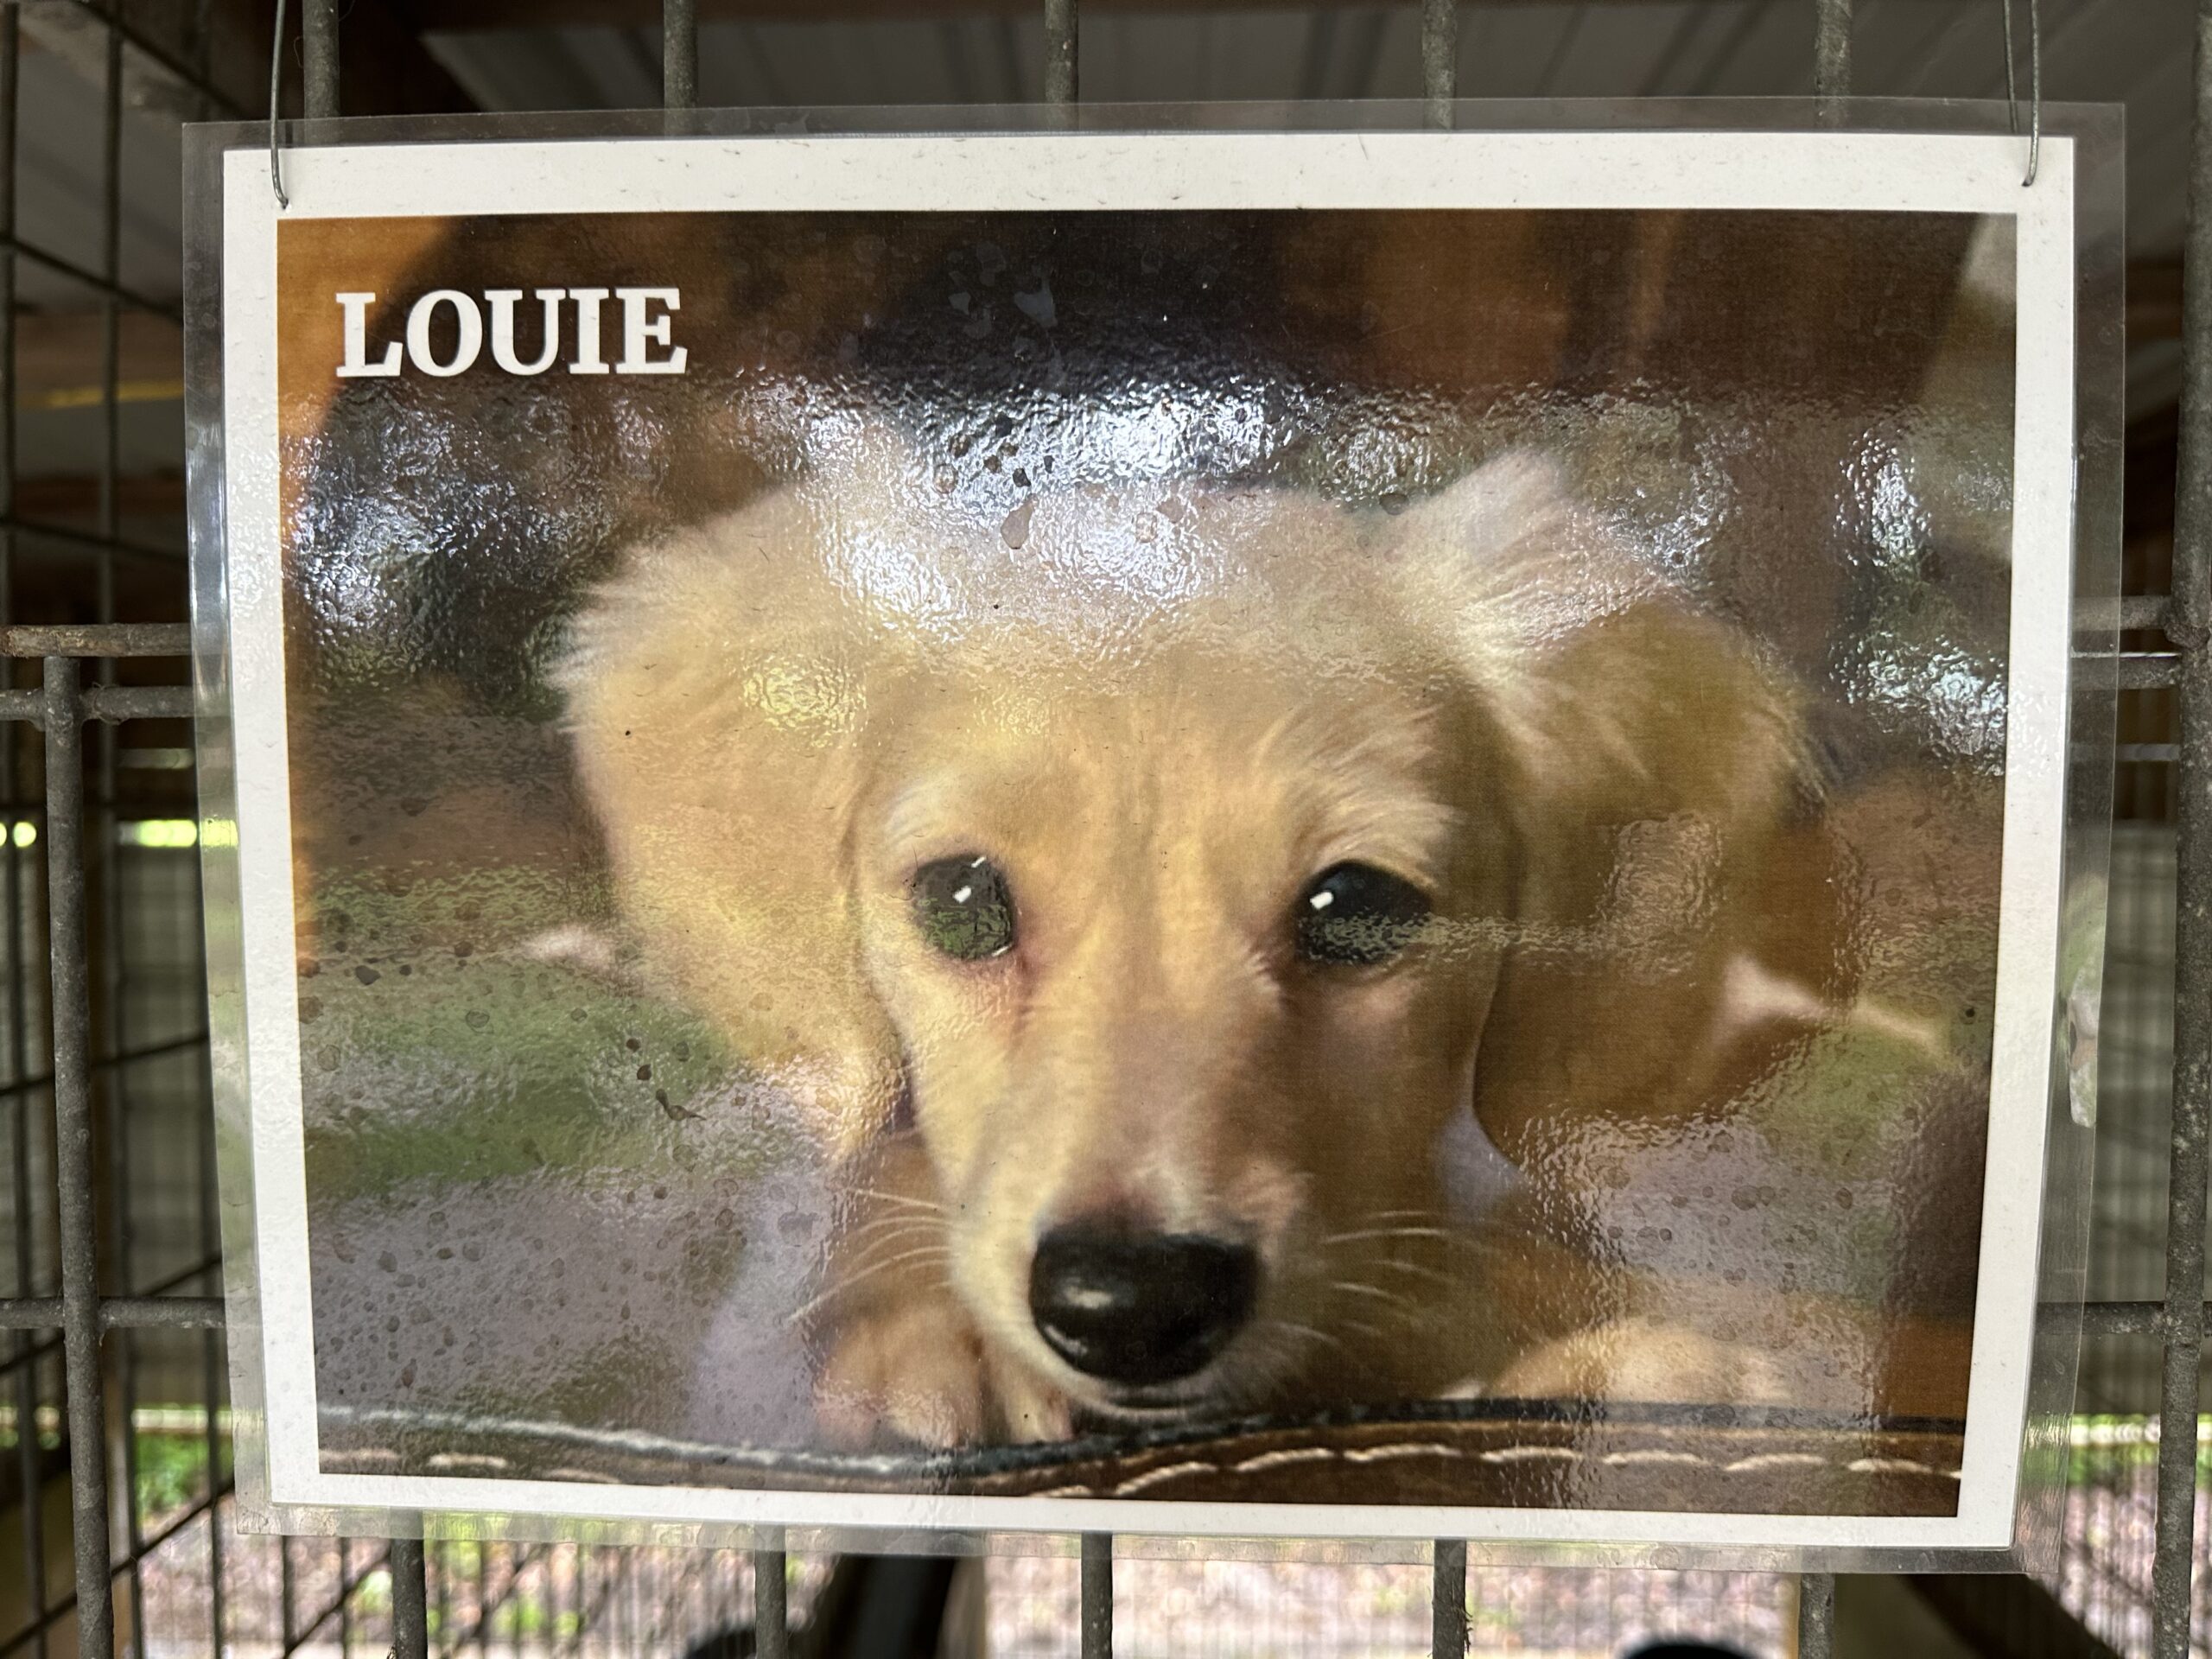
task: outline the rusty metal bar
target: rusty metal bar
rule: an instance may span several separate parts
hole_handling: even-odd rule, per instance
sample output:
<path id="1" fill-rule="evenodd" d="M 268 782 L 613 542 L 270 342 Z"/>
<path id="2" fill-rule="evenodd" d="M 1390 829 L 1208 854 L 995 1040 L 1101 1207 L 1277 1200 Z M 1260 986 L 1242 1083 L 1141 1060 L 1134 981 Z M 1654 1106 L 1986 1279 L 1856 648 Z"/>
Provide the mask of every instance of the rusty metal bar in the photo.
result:
<path id="1" fill-rule="evenodd" d="M 100 376 L 101 448 L 98 476 L 97 532 L 103 543 L 98 550 L 98 615 L 103 623 L 114 620 L 115 547 L 120 540 L 120 403 L 119 393 L 121 302 L 117 293 L 120 280 L 123 68 L 122 0 L 111 0 L 105 13 L 105 59 L 103 90 L 101 249 L 99 271 L 104 288 L 100 302 Z"/>
<path id="2" fill-rule="evenodd" d="M 340 25 L 337 7 L 328 0 L 305 0 L 302 10 L 303 114 L 309 118 L 333 117 L 340 113 L 339 86 Z"/>
<path id="3" fill-rule="evenodd" d="M 17 264 L 15 248 L 20 48 L 20 10 L 0 7 L 0 521 L 13 518 L 16 441 L 15 320 Z M 36 1659 L 46 1659 L 48 1645 L 43 1624 L 48 1578 L 41 1459 L 36 1434 L 18 1432 L 16 1461 L 26 1610 L 39 1623 L 30 1640 Z M 19 861 L 11 847 L 0 851 L 6 861 L 5 957 L 8 972 L 10 1077 L 18 1080 L 28 1069 L 24 969 L 21 950 L 22 884 Z M 32 1100 L 28 1091 L 14 1101 L 11 1124 L 15 1289 L 19 1296 L 33 1289 L 33 1204 L 29 1174 Z M 18 1424 L 34 1421 L 40 1388 L 33 1349 L 12 1338 L 7 1348 Z M 15 542 L 12 530 L 0 522 L 0 621 L 13 615 Z M 0 792 L 11 801 L 16 795 L 16 734 L 0 731 Z M 12 683 L 14 664 L 0 660 L 0 690 Z"/>
<path id="4" fill-rule="evenodd" d="M 2085 1304 L 2082 1309 L 2082 1334 L 2085 1338 L 2103 1338 L 2161 1336 L 2164 1328 L 2165 1307 L 2162 1300 L 2098 1302 Z"/>
<path id="5" fill-rule="evenodd" d="M 1465 1659 L 1468 1637 L 1466 1597 L 1468 1557 L 1465 1541 L 1440 1540 L 1435 1542 L 1432 1579 L 1432 1659 Z"/>
<path id="6" fill-rule="evenodd" d="M 190 654 L 191 640 L 189 624 L 157 624 L 59 625 L 10 626 L 0 630 L 0 656 L 15 657 L 182 658 Z"/>
<path id="7" fill-rule="evenodd" d="M 2140 690 L 2174 685 L 2179 682 L 2183 660 L 2178 653 L 2168 652 L 2122 652 L 2117 662 L 2117 686 L 2122 690 Z"/>
<path id="8" fill-rule="evenodd" d="M 663 108 L 673 111 L 692 110 L 697 104 L 698 33 L 696 0 L 662 0 Z"/>
<path id="9" fill-rule="evenodd" d="M 389 1569 L 391 1585 L 394 1659 L 429 1659 L 425 1548 L 421 1539 L 394 1539 L 389 1553 Z"/>
<path id="10" fill-rule="evenodd" d="M 1421 34 L 1421 71 L 1427 122 L 1433 128 L 1448 129 L 1452 124 L 1452 105 L 1457 96 L 1459 17 L 1457 0 L 1422 0 Z"/>
<path id="11" fill-rule="evenodd" d="M 191 1297 L 168 1295 L 143 1295 L 104 1298 L 99 1309 L 102 1329 L 130 1328 L 221 1329 L 225 1322 L 225 1304 L 221 1297 Z"/>
<path id="12" fill-rule="evenodd" d="M 1112 1659 L 1114 1630 L 1114 1573 L 1113 1536 L 1109 1534 L 1085 1534 L 1081 1540 L 1080 1570 L 1080 1652 L 1083 1659 Z"/>
<path id="13" fill-rule="evenodd" d="M 1853 0 L 1815 0 L 1815 89 L 1823 124 L 1834 124 L 1840 119 L 1840 106 L 1834 102 L 1850 95 Z M 1798 1659 L 1830 1659 L 1834 1644 L 1834 1580 L 1831 1573 L 1802 1573 L 1798 1579 Z"/>
<path id="14" fill-rule="evenodd" d="M 296 1576 L 292 1549 L 293 1541 L 289 1536 L 281 1536 L 277 1539 L 279 1569 L 279 1631 L 280 1654 L 287 1659 L 295 1652 L 299 1643 L 296 1614 Z"/>
<path id="15" fill-rule="evenodd" d="M 1830 1659 L 1834 1647 L 1834 1577 L 1828 1573 L 1804 1573 L 1800 1576 L 1798 1585 L 1797 1659 Z"/>
<path id="16" fill-rule="evenodd" d="M 2203 1341 L 2208 1120 L 2212 1120 L 2212 658 L 2205 649 L 2212 632 L 2212 0 L 2198 0 L 2194 67 L 2194 105 L 2184 275 L 2184 347 L 2172 597 L 2166 629 L 2180 656 L 2178 723 L 2174 1066 L 2166 1232 L 2164 1334 L 2152 1601 L 2154 1659 L 2186 1659 L 2190 1650 L 2200 1364 Z"/>
<path id="17" fill-rule="evenodd" d="M 339 36 L 340 17 L 337 0 L 302 0 L 302 114 L 308 120 L 333 118 L 340 113 Z M 427 1659 L 429 1650 L 423 1544 L 417 1540 L 391 1540 L 386 1555 L 391 1585 L 392 1659 Z M 143 717 L 155 709 L 175 708 L 176 698 L 122 696 L 123 692 L 168 691 L 184 689 L 97 687 L 86 697 L 87 712 L 92 718 Z M 350 1648 L 350 1598 L 359 1580 L 346 1580 L 346 1541 L 341 1540 L 341 1568 L 338 1607 L 341 1650 Z M 173 655 L 174 634 L 152 641 L 162 648 L 150 654 Z M 117 715 L 103 715 L 92 705 L 104 699 Z M 219 1548 L 219 1528 L 211 1529 L 211 1550 Z M 189 715 L 189 693 L 181 700 Z M 322 1620 L 319 1618 L 307 1627 L 310 1631 Z"/>
<path id="18" fill-rule="evenodd" d="M 219 1287 L 222 1254 L 212 1074 L 203 1067 L 196 1074 L 200 1109 L 194 1144 L 200 1193 L 199 1214 L 200 1253 Z M 226 1431 L 218 1404 L 224 1397 L 228 1344 L 223 1332 L 224 1311 L 219 1297 L 205 1299 L 213 1322 L 203 1333 L 200 1358 L 203 1404 L 200 1441 L 211 1471 L 221 1467 L 221 1441 Z M 216 1653 L 224 1651 L 223 1600 L 218 1594 L 211 1596 L 209 1616 Z M 205 896 L 199 859 L 191 860 L 193 907 L 204 914 Z M 210 1564 L 217 1576 L 210 1581 L 219 1592 L 220 1547 L 217 1527 L 211 1525 Z M 174 1283 L 185 1283 L 187 1277 L 205 1280 L 205 1274 L 178 1275 Z M 203 956 L 200 992 L 206 992 Z"/>
<path id="19" fill-rule="evenodd" d="M 116 546 L 121 540 L 121 453 L 120 336 L 122 303 L 112 291 L 121 280 L 124 68 L 123 0 L 109 0 L 104 13 L 100 274 L 106 287 L 99 305 L 100 450 L 97 477 L 96 615 L 103 625 L 116 620 Z M 143 1574 L 138 1565 L 144 1540 L 137 1497 L 139 1469 L 134 1421 L 137 1402 L 135 1345 L 126 1334 L 111 1354 L 120 1430 L 111 1476 L 123 1491 L 124 1581 L 130 1650 L 134 1659 L 146 1659 Z M 112 1080 L 94 1099 L 105 1116 L 105 1160 L 115 1212 L 106 1245 L 110 1270 L 120 1288 L 130 1289 L 129 1112 L 124 1093 Z M 112 879 L 102 881 L 95 938 L 102 970 L 101 1001 L 110 1029 L 94 1046 L 111 1045 L 120 998 L 120 891 Z M 114 845 L 115 732 L 105 728 L 96 736 L 92 827 L 83 842 L 104 851 Z M 103 659 L 94 671 L 99 680 L 112 678 L 112 664 Z M 209 1575 L 219 1605 L 220 1573 L 218 1566 Z M 210 1548 L 218 1548 L 219 1528 L 210 1525 Z M 222 1648 L 219 1625 L 213 1629 L 213 1649 Z"/>
<path id="20" fill-rule="evenodd" d="M 77 706 L 82 717 L 106 721 L 141 719 L 189 719 L 193 714 L 191 689 L 184 686 L 127 686 L 99 685 L 81 692 Z M 48 710 L 41 692 L 30 690 L 0 691 L 0 721 L 15 721 L 44 724 Z"/>
<path id="21" fill-rule="evenodd" d="M 2111 627 L 2123 631 L 2162 629 L 2165 622 L 2169 602 L 2164 594 L 2126 594 L 2119 598 L 2116 609 L 2107 601 L 2077 601 L 2077 608 L 2085 624 L 2101 629 Z"/>
<path id="22" fill-rule="evenodd" d="M 1815 60 L 1815 89 L 1816 97 L 1823 99 L 1840 99 L 1851 95 L 1853 18 L 1852 0 L 1817 0 Z"/>
<path id="23" fill-rule="evenodd" d="M 226 1322 L 221 1298 L 152 1295 L 99 1298 L 96 1316 L 100 1330 L 155 1328 L 220 1329 Z M 65 1302 L 61 1298 L 10 1298 L 0 1300 L 0 1330 L 25 1331 L 66 1328 Z"/>
<path id="24" fill-rule="evenodd" d="M 89 1659 L 112 1659 L 113 1635 L 104 1382 L 101 1366 L 89 1050 L 89 1007 L 85 936 L 85 871 L 82 843 L 83 734 L 78 716 L 79 664 L 73 658 L 48 657 L 44 663 L 47 873 L 58 1200 L 62 1272 L 62 1322 L 80 1652 Z"/>
<path id="25" fill-rule="evenodd" d="M 1045 98 L 1047 105 L 1072 105 L 1079 97 L 1078 58 L 1078 0 L 1045 0 L 1044 15 L 1046 38 L 1045 75 Z"/>
<path id="26" fill-rule="evenodd" d="M 221 1262 L 219 1249 L 206 1259 L 183 1269 L 134 1298 L 102 1298 L 104 1330 L 127 1322 L 135 1304 L 188 1300 L 169 1295 L 179 1284 L 219 1271 Z M 61 1343 L 58 1337 L 34 1346 L 28 1352 L 5 1363 L 12 1365 L 40 1359 L 60 1350 Z M 123 1304 L 123 1317 L 110 1318 L 105 1310 L 109 1303 Z M 181 1317 L 173 1321 L 165 1316 L 155 1315 L 152 1322 L 184 1327 Z M 59 1319 L 36 1328 L 60 1329 Z"/>
<path id="27" fill-rule="evenodd" d="M 763 1548 L 752 1551 L 754 1581 L 754 1624 L 756 1659 L 789 1659 L 790 1643 L 786 1590 L 786 1555 L 782 1548 Z"/>
<path id="28" fill-rule="evenodd" d="M 1085 1534 L 1080 1540 L 1080 1650 L 1084 1659 L 1110 1659 L 1113 1648 L 1113 1539 L 1111 1534 Z M 1043 0 L 1046 41 L 1045 92 L 1047 104 L 1070 110 L 1079 97 L 1078 55 L 1079 0 Z"/>

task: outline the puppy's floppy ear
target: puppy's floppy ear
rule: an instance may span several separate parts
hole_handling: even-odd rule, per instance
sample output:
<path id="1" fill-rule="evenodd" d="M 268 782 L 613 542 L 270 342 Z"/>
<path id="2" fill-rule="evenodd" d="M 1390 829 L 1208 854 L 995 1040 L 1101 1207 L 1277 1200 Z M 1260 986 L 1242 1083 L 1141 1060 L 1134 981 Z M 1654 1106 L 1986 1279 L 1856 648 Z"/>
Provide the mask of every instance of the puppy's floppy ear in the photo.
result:
<path id="1" fill-rule="evenodd" d="M 1837 971 L 1825 849 L 1802 824 L 1810 787 L 1797 696 L 1736 631 L 1691 604 L 1570 491 L 1554 464 L 1516 452 L 1487 462 L 1400 520 L 1394 552 L 1408 605 L 1497 733 L 1505 775 L 1470 780 L 1470 798 L 1506 816 L 1516 850 L 1509 949 L 1478 1053 L 1475 1109 L 1493 1141 L 1522 1164 L 1573 1149 L 1584 1130 L 1707 1110 L 1732 1096 L 1763 1065 L 1737 1030 L 1730 1003 L 1730 966 L 1746 958 L 1826 988 Z"/>
<path id="2" fill-rule="evenodd" d="M 838 434 L 806 475 L 734 513 L 638 548 L 579 613 L 560 673 L 580 777 L 605 834 L 626 924 L 635 933 L 645 969 L 716 1023 L 741 1055 L 796 1098 L 833 1151 L 852 1153 L 893 1114 L 901 1083 L 895 1037 L 861 971 L 848 831 L 864 772 L 870 681 L 883 669 L 882 631 L 870 623 L 868 583 L 849 568 L 855 547 L 892 543 L 880 533 L 884 514 L 896 515 L 918 462 L 879 429 Z"/>

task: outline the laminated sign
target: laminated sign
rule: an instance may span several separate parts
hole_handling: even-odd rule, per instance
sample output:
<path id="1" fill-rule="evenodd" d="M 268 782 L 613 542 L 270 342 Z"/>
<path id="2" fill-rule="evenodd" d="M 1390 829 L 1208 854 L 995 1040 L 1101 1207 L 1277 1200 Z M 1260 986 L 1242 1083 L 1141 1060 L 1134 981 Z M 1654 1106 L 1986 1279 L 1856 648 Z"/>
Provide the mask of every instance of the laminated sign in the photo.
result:
<path id="1" fill-rule="evenodd" d="M 264 129 L 210 130 L 197 152 L 192 397 L 206 830 L 241 1485 L 257 1523 L 631 1535 L 1039 1531 L 1606 1547 L 1609 1560 L 1928 1560 L 2023 1549 L 2063 1463 L 2080 1206 L 2094 1090 L 2117 528 L 2117 130 L 2108 111 L 2047 111 L 2034 178 L 1999 110 L 1942 136 L 1853 127 L 1635 130 L 1636 115 L 1555 108 L 1556 130 L 1033 130 L 935 134 L 696 127 L 362 129 L 272 159 Z"/>

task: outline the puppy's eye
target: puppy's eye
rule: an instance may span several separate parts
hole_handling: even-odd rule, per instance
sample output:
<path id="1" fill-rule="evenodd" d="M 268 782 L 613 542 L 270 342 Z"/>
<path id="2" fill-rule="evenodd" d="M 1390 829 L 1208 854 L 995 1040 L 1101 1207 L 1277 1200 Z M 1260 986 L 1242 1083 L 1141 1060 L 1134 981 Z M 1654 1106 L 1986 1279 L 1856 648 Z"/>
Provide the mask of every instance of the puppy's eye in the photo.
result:
<path id="1" fill-rule="evenodd" d="M 978 961 L 1002 955 L 1013 947 L 1015 931 L 1014 911 L 1008 887 L 1001 873 L 983 855 L 963 855 L 927 863 L 912 878 L 912 893 L 915 915 L 923 937 L 938 950 L 962 961 Z"/>
<path id="2" fill-rule="evenodd" d="M 1402 951 L 1418 935 L 1430 912 L 1427 899 L 1408 882 L 1371 866 L 1348 861 L 1334 866 L 1316 878 L 1299 899 L 1294 916 L 1299 951 L 1308 960 L 1329 964 L 1370 965 L 1383 963 Z"/>

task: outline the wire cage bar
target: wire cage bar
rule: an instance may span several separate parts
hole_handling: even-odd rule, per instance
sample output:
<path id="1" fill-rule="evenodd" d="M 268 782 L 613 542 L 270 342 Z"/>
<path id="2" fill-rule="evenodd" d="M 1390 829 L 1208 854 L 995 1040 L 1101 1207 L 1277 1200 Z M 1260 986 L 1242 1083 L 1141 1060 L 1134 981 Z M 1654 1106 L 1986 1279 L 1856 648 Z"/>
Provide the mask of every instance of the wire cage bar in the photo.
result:
<path id="1" fill-rule="evenodd" d="M 2200 1371 L 2203 1334 L 2208 1128 L 2212 1128 L 2212 658 L 2205 649 L 2212 633 L 2212 0 L 2201 0 L 2197 10 L 2188 231 L 2184 256 L 2183 372 L 2172 587 L 2164 626 L 2178 659 L 2177 862 L 2173 1096 L 2162 1330 L 2164 1356 L 2152 1600 L 2156 1659 L 2184 1659 L 2190 1649 Z"/>
<path id="2" fill-rule="evenodd" d="M 121 0 L 70 0 L 104 30 L 101 257 L 93 266 L 22 238 L 15 213 L 21 25 L 18 6 L 0 3 L 0 727 L 29 723 L 43 738 L 42 826 L 51 1024 L 51 1069 L 38 1077 L 17 1063 L 15 1089 L 50 1088 L 54 1101 L 61 1294 L 30 1294 L 26 1219 L 18 1213 L 18 1283 L 0 1301 L 0 1332 L 7 1332 L 24 1503 L 22 1567 L 33 1586 L 44 1585 L 48 1547 L 37 1511 L 35 1361 L 59 1348 L 64 1366 L 75 1595 L 58 1606 L 35 1606 L 29 1627 L 0 1651 L 46 1653 L 53 1628 L 73 1611 L 79 1652 L 92 1659 L 115 1654 L 114 1586 L 153 1548 L 204 1517 L 219 1550 L 216 1399 L 224 1312 L 219 1298 L 175 1291 L 100 1295 L 93 1076 L 98 1072 L 206 1039 L 94 1054 L 85 830 L 89 812 L 111 810 L 114 722 L 190 717 L 188 687 L 112 683 L 118 662 L 185 659 L 191 645 L 186 626 L 113 622 L 116 561 L 179 556 L 125 537 L 118 505 L 119 317 L 129 309 L 176 318 L 178 308 L 124 281 L 119 254 L 120 122 L 126 48 L 190 91 L 207 114 L 248 115 L 200 62 L 194 64 L 125 21 Z M 2156 1659 L 2186 1659 L 2190 1646 L 2200 1369 L 2204 1343 L 2208 1131 L 2212 1131 L 2212 0 L 2198 0 L 2183 324 L 2184 362 L 2177 521 L 2171 597 L 2124 600 L 2122 628 L 2163 631 L 2169 646 L 2123 657 L 2122 686 L 2178 688 L 2178 904 L 2173 1108 L 2164 1300 L 2094 1303 L 2083 1311 L 2087 1335 L 2159 1339 L 2164 1351 L 2152 1596 Z M 17 514 L 15 470 L 16 278 L 22 260 L 76 282 L 99 300 L 103 421 L 96 530 L 36 523 Z M 208 1491 L 154 1535 L 142 1536 L 134 1506 L 127 1556 L 118 1563 L 111 1535 L 105 1335 L 162 1330 L 207 1332 Z M 337 1602 L 302 1624 L 293 1617 L 291 1552 L 283 1552 L 286 1653 L 326 1620 L 346 1620 L 351 1591 L 379 1566 L 391 1576 L 391 1649 L 399 1659 L 429 1659 L 432 1615 L 423 1542 L 402 1539 L 361 1554 L 343 1547 Z M 101 622 L 41 627 L 11 626 L 16 548 L 22 537 L 58 538 L 98 557 Z M 1447 126 L 1457 92 L 1458 0 L 1420 0 L 1421 90 L 1430 124 Z M 302 0 L 302 113 L 318 118 L 340 111 L 339 0 Z M 1466 1544 L 1442 1539 L 1433 1544 L 1431 1653 L 1438 1659 L 1464 1659 L 1468 1643 Z M 1094 1534 L 1079 1541 L 1081 1652 L 1090 1659 L 1114 1651 L 1114 1539 Z M 661 68 L 664 107 L 685 111 L 698 101 L 697 0 L 662 0 Z M 791 1649 L 785 1551 L 765 1546 L 751 1552 L 755 1652 L 780 1659 Z M 1823 99 L 1850 93 L 1853 0 L 1813 0 L 1815 86 Z M 1042 0 L 1046 100 L 1065 107 L 1078 99 L 1078 0 Z M 1828 1659 L 1834 1643 L 1836 1588 L 1831 1574 L 1805 1574 L 1797 1586 L 1797 1649 L 1805 1659 Z M 6 940 L 18 1062 L 22 1044 L 21 941 Z M 0 798 L 16 799 L 16 746 L 0 741 Z M 220 1561 L 213 1573 L 218 1647 L 222 1630 Z M 87 737 L 102 792 L 87 800 Z M 17 664 L 39 664 L 36 687 L 18 684 Z M 211 1255 L 171 1281 L 184 1285 L 214 1265 Z M 133 1646 L 144 1651 L 145 1619 L 132 1618 Z M 582 1607 L 587 1551 L 575 1585 Z"/>

